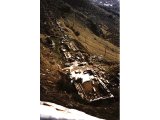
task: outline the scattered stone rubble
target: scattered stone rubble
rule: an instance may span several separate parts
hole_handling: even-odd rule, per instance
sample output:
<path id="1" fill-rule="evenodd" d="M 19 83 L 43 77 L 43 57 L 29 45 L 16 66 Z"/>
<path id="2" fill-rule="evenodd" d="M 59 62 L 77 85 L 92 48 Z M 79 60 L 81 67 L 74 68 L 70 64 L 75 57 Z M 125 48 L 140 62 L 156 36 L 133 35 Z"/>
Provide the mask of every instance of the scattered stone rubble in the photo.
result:
<path id="1" fill-rule="evenodd" d="M 61 27 L 61 23 L 59 22 L 57 22 L 59 29 L 63 34 L 63 38 L 62 36 L 60 42 L 60 46 L 59 48 L 64 58 L 64 64 L 65 68 L 63 68 L 64 73 L 67 75 L 70 82 L 76 89 L 78 93 L 78 94 L 82 99 L 87 101 L 90 102 L 96 101 L 102 99 L 112 98 L 114 97 L 112 93 L 110 91 L 107 86 L 108 85 L 110 84 L 108 80 L 106 78 L 105 69 L 98 64 L 91 64 L 89 63 L 94 63 L 94 60 L 97 59 L 102 60 L 103 58 L 103 56 L 98 56 L 100 57 L 95 56 L 91 56 L 86 53 L 82 52 L 75 43 L 69 36 L 64 33 L 63 27 Z M 85 57 L 88 56 L 88 59 Z"/>

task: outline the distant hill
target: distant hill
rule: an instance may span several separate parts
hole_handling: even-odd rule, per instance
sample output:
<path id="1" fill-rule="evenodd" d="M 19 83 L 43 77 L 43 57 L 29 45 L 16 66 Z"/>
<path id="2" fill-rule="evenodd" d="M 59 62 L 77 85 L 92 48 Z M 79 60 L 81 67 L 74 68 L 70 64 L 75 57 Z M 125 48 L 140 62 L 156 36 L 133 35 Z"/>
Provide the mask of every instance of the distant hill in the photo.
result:
<path id="1" fill-rule="evenodd" d="M 106 10 L 110 11 L 119 15 L 119 13 L 120 5 L 119 0 L 90 0 L 92 3 L 97 5 Z"/>

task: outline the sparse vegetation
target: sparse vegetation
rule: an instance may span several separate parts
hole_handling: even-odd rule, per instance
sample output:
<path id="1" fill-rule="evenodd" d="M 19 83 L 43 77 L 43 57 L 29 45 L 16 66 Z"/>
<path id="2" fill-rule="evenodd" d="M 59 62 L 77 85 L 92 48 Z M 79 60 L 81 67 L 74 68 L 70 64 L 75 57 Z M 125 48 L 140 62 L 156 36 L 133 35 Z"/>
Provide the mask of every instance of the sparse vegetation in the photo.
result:
<path id="1" fill-rule="evenodd" d="M 117 99 L 108 101 L 104 100 L 90 104 L 85 102 L 80 99 L 76 92 L 73 92 L 75 88 L 66 83 L 68 82 L 66 76 L 62 73 L 61 69 L 63 60 L 62 56 L 59 50 L 59 42 L 62 37 L 64 37 L 61 31 L 59 31 L 58 26 L 56 22 L 60 22 L 61 26 L 63 27 L 64 33 L 68 35 L 75 43 L 80 49 L 83 53 L 83 51 L 92 55 L 103 56 L 105 60 L 101 62 L 107 65 L 106 69 L 112 73 L 114 73 L 110 77 L 114 83 L 117 80 L 113 77 L 117 72 L 119 61 L 119 48 L 117 42 L 113 42 L 118 39 L 119 29 L 117 26 L 117 16 L 112 18 L 108 16 L 113 13 L 107 12 L 100 8 L 96 6 L 91 5 L 87 0 L 41 0 L 41 28 L 40 47 L 41 51 L 40 56 L 41 62 L 40 60 L 41 67 L 40 82 L 41 86 L 40 87 L 41 91 L 40 98 L 41 100 L 53 102 L 70 108 L 74 108 L 85 112 L 92 115 L 102 118 L 112 120 L 117 120 L 119 117 L 119 101 L 118 97 L 119 93 L 119 89 L 113 89 L 114 93 L 118 96 Z M 52 43 L 49 38 L 53 39 L 56 45 L 54 50 L 51 46 Z M 96 16 L 95 20 L 92 20 L 93 16 Z"/>

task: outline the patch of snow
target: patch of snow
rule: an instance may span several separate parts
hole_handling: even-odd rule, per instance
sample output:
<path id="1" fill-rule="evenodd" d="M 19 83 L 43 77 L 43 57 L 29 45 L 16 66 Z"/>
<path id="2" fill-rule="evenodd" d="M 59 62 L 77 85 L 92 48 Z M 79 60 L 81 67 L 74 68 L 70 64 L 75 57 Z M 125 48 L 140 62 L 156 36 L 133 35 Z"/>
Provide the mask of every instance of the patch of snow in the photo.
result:
<path id="1" fill-rule="evenodd" d="M 75 73 L 75 71 L 73 71 L 72 73 L 71 71 L 72 78 L 79 79 L 77 78 L 82 78 L 82 83 L 89 81 L 95 77 L 93 75 L 85 74 L 84 75 L 83 71 L 76 71 L 79 73 Z"/>
<path id="2" fill-rule="evenodd" d="M 104 3 L 104 6 L 114 6 L 112 4 L 108 4 Z"/>
<path id="3" fill-rule="evenodd" d="M 46 102 L 41 101 L 40 104 L 40 116 L 41 120 L 61 120 L 59 119 L 63 120 L 61 119 L 66 120 L 104 120 L 87 114 L 83 112 L 73 109 L 71 109 L 58 105 L 54 103 Z"/>

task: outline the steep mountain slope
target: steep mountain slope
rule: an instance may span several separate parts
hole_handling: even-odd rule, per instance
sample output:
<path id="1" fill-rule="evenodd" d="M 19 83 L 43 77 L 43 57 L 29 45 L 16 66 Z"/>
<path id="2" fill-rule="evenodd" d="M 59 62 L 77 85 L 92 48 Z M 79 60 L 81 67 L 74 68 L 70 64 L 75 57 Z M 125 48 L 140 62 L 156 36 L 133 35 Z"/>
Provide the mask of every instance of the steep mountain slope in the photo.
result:
<path id="1" fill-rule="evenodd" d="M 110 10 L 106 10 L 96 5 L 92 4 L 89 3 L 91 2 L 84 0 L 63 0 L 66 2 L 75 10 L 79 12 L 83 15 L 84 15 L 82 19 L 86 22 L 85 23 L 86 25 L 89 21 L 89 24 L 93 25 L 91 30 L 96 29 L 103 29 L 104 25 L 106 30 L 107 34 L 105 33 L 101 34 L 103 38 L 104 39 L 112 43 L 117 46 L 119 46 L 119 17 Z M 87 18 L 84 18 L 84 16 L 87 16 Z M 96 26 L 98 27 L 94 27 L 94 25 Z M 97 35 L 99 35 L 98 33 Z M 78 3 L 80 4 L 77 4 Z"/>
<path id="2" fill-rule="evenodd" d="M 60 47 L 60 40 L 63 39 L 64 35 L 68 36 L 72 40 L 77 44 L 79 48 L 84 51 L 90 55 L 102 56 L 105 60 L 105 65 L 107 70 L 110 75 L 108 78 L 113 81 L 117 81 L 117 76 L 114 75 L 119 71 L 119 16 L 118 16 L 107 10 L 105 10 L 99 6 L 91 3 L 87 0 L 41 0 L 41 16 L 40 20 L 41 34 L 40 38 L 41 56 L 41 72 L 40 76 L 41 88 L 41 95 L 40 97 L 41 101 L 47 101 L 62 105 L 66 107 L 71 108 L 77 109 L 85 112 L 88 114 L 104 119 L 115 120 L 119 119 L 119 87 L 113 87 L 112 91 L 115 93 L 115 99 L 110 100 L 106 100 L 94 103 L 86 103 L 78 98 L 74 89 L 68 89 L 68 85 L 63 83 L 66 79 L 66 77 L 63 73 L 62 69 L 64 66 L 64 59 L 59 49 Z"/>

